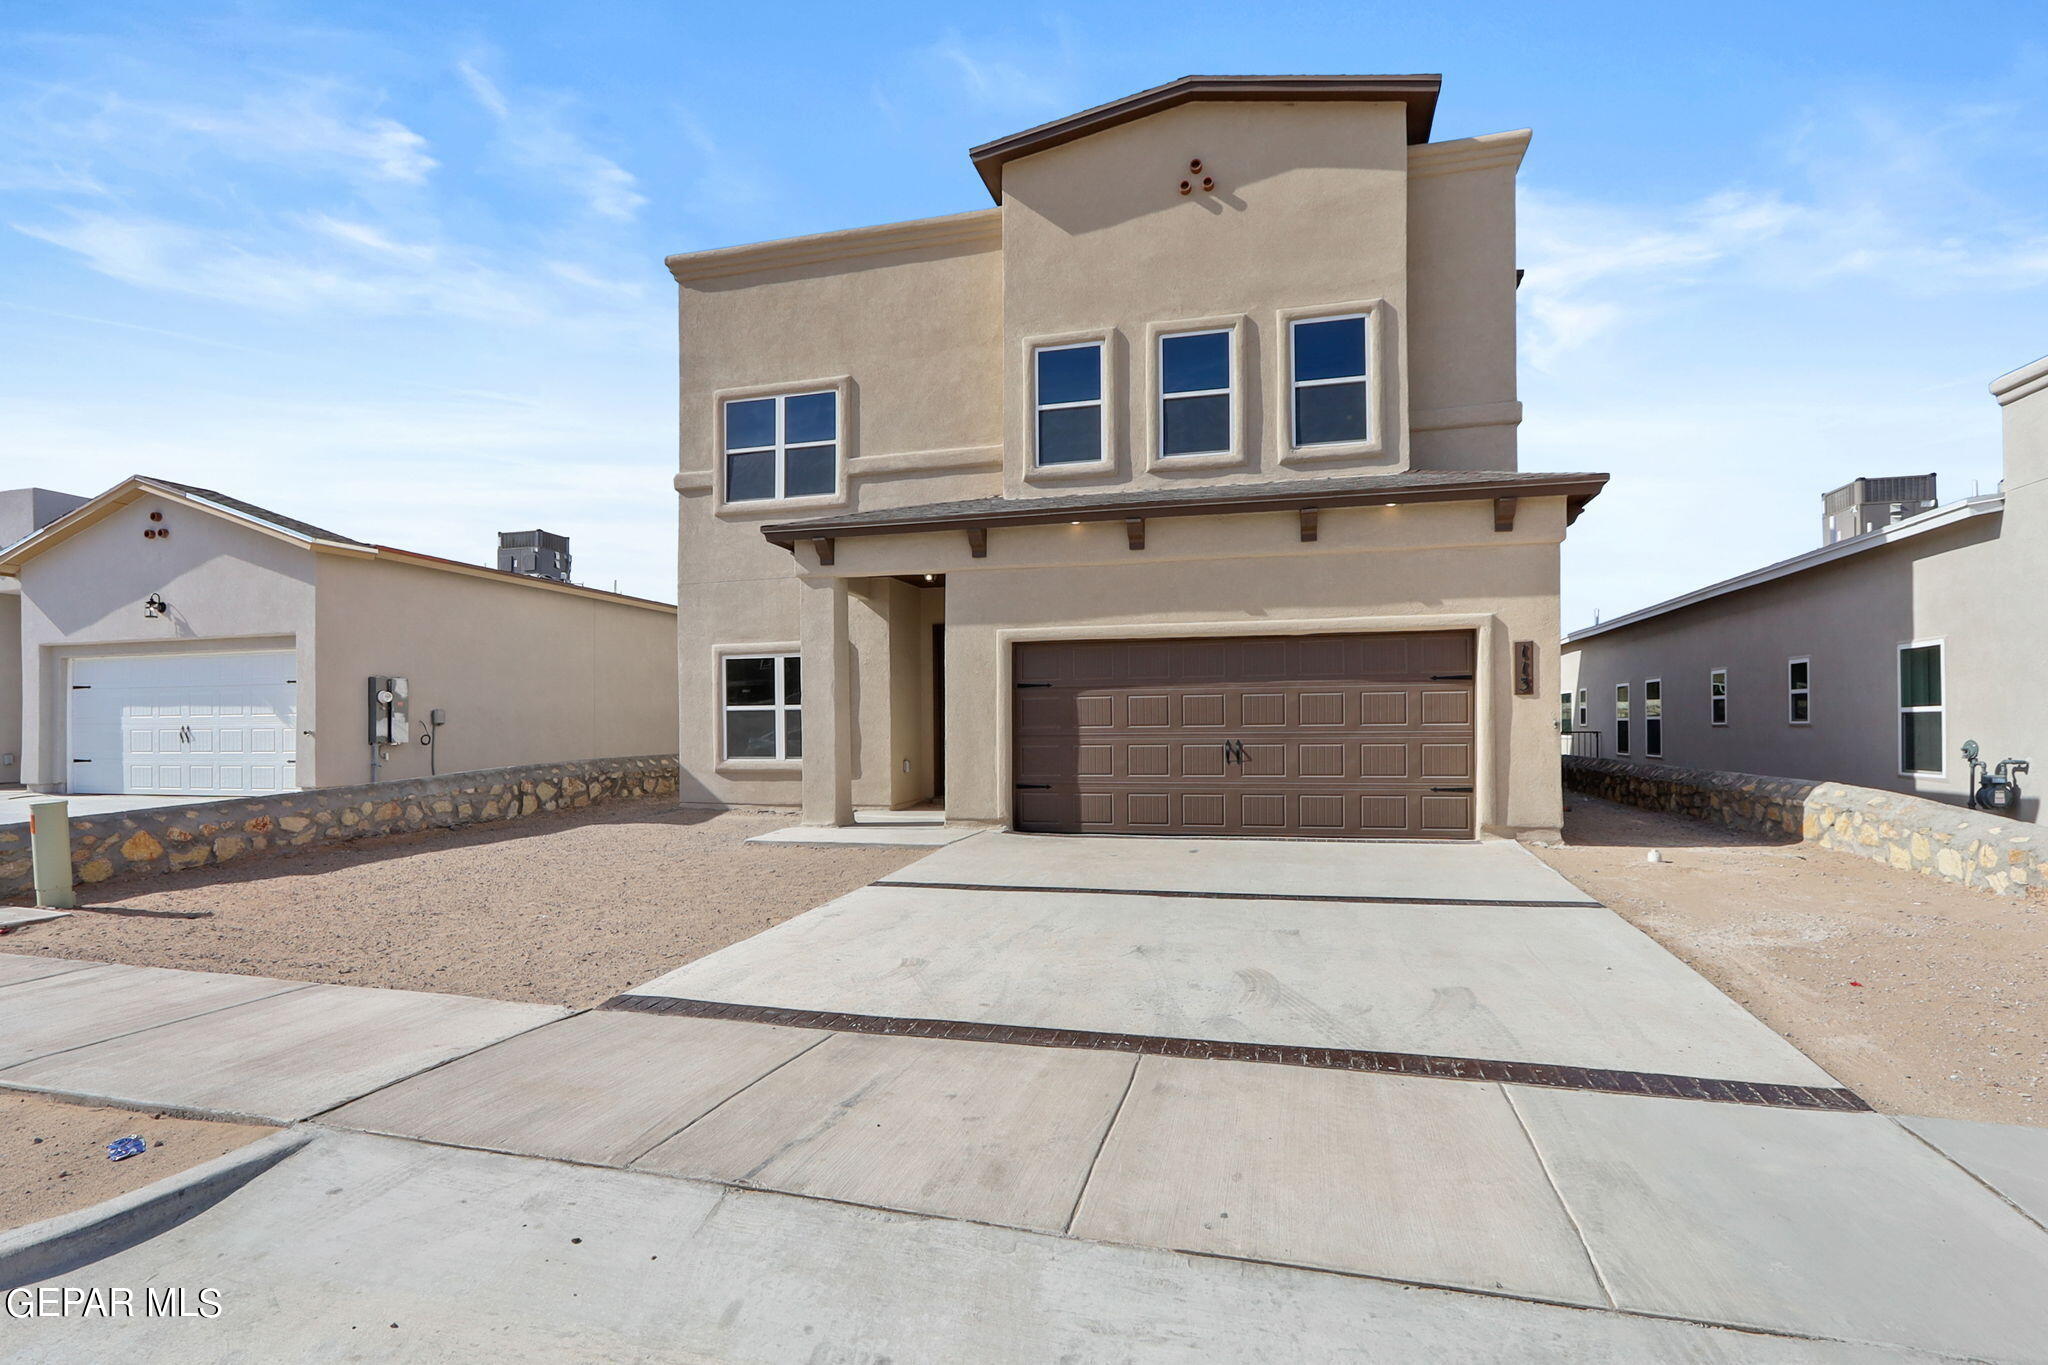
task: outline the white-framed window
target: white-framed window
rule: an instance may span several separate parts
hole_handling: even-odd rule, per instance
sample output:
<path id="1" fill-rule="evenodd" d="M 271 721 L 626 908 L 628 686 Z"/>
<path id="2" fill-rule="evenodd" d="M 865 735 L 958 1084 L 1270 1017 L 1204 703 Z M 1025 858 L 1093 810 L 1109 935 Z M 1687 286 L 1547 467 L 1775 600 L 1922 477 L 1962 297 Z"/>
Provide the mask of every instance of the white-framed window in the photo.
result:
<path id="1" fill-rule="evenodd" d="M 1710 671 L 1709 688 L 1710 724 L 1714 726 L 1726 726 L 1728 722 L 1728 669 L 1717 668 Z"/>
<path id="2" fill-rule="evenodd" d="M 1577 690 L 1576 701 L 1576 718 L 1575 729 L 1582 730 L 1589 728 L 1589 710 L 1588 689 L 1581 688 Z"/>
<path id="3" fill-rule="evenodd" d="M 1643 686 L 1645 756 L 1659 758 L 1662 754 L 1661 731 L 1662 719 L 1661 678 L 1645 679 Z"/>
<path id="4" fill-rule="evenodd" d="M 1629 749 L 1630 699 L 1628 684 L 1616 684 L 1614 691 L 1614 710 L 1615 748 L 1617 754 L 1627 754 Z"/>
<path id="5" fill-rule="evenodd" d="M 1158 338 L 1157 372 L 1159 377 L 1157 453 L 1162 458 L 1223 454 L 1232 451 L 1235 414 L 1234 334 L 1229 328 L 1161 334 Z"/>
<path id="6" fill-rule="evenodd" d="M 798 654 L 731 654 L 721 659 L 722 742 L 725 760 L 792 760 L 802 756 L 801 660 Z"/>
<path id="7" fill-rule="evenodd" d="M 1561 732 L 1569 734 L 1573 731 L 1572 693 L 1568 691 L 1559 694 L 1560 710 L 1560 719 L 1559 724 Z"/>
<path id="8" fill-rule="evenodd" d="M 1370 396 L 1371 334 L 1369 314 L 1359 313 L 1292 319 L 1289 336 L 1290 390 L 1289 420 L 1290 443 L 1294 448 L 1365 443 L 1371 439 L 1372 418 Z"/>
<path id="9" fill-rule="evenodd" d="M 723 409 L 724 500 L 728 503 L 833 496 L 838 490 L 839 392 L 829 390 L 724 400 Z"/>
<path id="10" fill-rule="evenodd" d="M 1898 646 L 1899 774 L 1945 777 L 1946 759 L 1945 736 L 1945 642 L 1941 640 L 1907 642 Z"/>
<path id="11" fill-rule="evenodd" d="M 1809 724 L 1811 720 L 1811 661 L 1809 657 L 1796 657 L 1787 661 L 1788 722 L 1797 725 Z"/>
<path id="12" fill-rule="evenodd" d="M 1105 345 L 1098 340 L 1072 344 L 1039 346 L 1033 349 L 1033 463 L 1040 468 L 1101 463 L 1105 457 Z"/>

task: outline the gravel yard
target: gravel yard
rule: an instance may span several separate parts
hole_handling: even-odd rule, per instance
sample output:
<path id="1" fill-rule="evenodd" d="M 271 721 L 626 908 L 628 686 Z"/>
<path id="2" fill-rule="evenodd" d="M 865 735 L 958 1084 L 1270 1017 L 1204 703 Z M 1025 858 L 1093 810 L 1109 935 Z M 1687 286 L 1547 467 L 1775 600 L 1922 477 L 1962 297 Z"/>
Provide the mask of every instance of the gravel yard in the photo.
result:
<path id="1" fill-rule="evenodd" d="M 114 1108 L 74 1105 L 27 1094 L 0 1092 L 0 1229 L 13 1228 L 83 1208 L 138 1189 L 236 1149 L 275 1130 L 269 1127 L 170 1117 Z M 108 1160 L 107 1144 L 132 1134 L 149 1144 L 143 1153 L 115 1162 Z"/>
<path id="2" fill-rule="evenodd" d="M 1877 1107 L 1890 1113 L 2048 1125 L 2048 903 L 1995 897 L 1842 854 L 1791 844 L 1774 844 L 1716 826 L 1572 794 L 1562 848 L 1534 850 L 1547 862 L 1675 953 Z M 1650 864 L 1645 855 L 1654 847 L 1670 861 Z"/>
<path id="3" fill-rule="evenodd" d="M 512 825 L 395 836 L 284 860 L 202 869 L 112 887 L 80 889 L 91 898 L 91 911 L 14 930 L 0 938 L 0 951 L 448 993 L 585 1007 L 839 896 L 914 861 L 925 849 L 747 845 L 746 837 L 790 824 L 788 813 L 683 811 L 663 799 L 533 817 Z"/>

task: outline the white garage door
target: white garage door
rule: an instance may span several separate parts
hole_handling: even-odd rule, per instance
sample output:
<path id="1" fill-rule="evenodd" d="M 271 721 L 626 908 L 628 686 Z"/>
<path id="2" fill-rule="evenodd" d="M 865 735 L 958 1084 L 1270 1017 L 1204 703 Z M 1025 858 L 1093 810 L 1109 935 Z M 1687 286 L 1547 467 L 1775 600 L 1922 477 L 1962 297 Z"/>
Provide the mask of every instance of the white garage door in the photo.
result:
<path id="1" fill-rule="evenodd" d="M 80 793 L 231 796 L 295 790 L 297 667 L 293 651 L 274 652 L 152 655 L 72 660 L 69 684 L 69 791 Z"/>

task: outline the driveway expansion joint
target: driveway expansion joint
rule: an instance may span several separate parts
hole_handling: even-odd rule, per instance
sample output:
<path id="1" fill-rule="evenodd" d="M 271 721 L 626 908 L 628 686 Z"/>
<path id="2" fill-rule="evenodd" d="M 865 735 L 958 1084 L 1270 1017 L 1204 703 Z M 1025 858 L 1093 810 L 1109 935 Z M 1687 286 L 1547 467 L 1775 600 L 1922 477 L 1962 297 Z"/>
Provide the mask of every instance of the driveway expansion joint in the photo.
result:
<path id="1" fill-rule="evenodd" d="M 1069 887 L 994 883 L 921 881 L 883 878 L 868 884 L 877 887 L 918 890 L 938 890 L 1070 895 L 1101 895 L 1208 900 L 1416 906 L 1466 906 L 1504 908 L 1604 909 L 1604 905 L 1594 900 L 1547 900 L 1329 894 L 1300 894 L 1268 891 L 1244 892 L 1214 890 L 1144 889 L 1125 887 Z"/>
<path id="2" fill-rule="evenodd" d="M 623 994 L 601 1003 L 597 1009 L 717 1019 L 827 1031 L 1137 1053 L 1167 1057 L 1287 1065 L 1329 1070 L 1359 1071 L 1780 1108 L 1859 1113 L 1872 1111 L 1863 1098 L 1844 1088 L 1739 1081 L 1511 1061 L 1311 1046 L 1280 1046 L 1209 1039 L 1113 1033 L 952 1020 L 850 1014 L 651 995 Z"/>

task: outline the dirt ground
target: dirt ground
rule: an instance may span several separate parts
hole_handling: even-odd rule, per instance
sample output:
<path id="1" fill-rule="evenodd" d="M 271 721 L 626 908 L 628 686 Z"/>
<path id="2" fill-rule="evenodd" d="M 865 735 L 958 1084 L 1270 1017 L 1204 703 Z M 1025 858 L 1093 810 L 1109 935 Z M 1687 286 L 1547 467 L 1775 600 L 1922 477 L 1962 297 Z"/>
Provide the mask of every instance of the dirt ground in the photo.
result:
<path id="1" fill-rule="evenodd" d="M 1563 847 L 1535 852 L 1695 968 L 1881 1111 L 2048 1126 L 2048 902 L 1998 898 L 1827 850 L 1771 842 L 1700 822 L 1571 795 Z M 1660 849 L 1669 862 L 1648 863 L 1648 850 Z"/>
<path id="2" fill-rule="evenodd" d="M 0 951 L 581 1006 L 590 1005 L 897 870 L 929 850 L 745 844 L 746 837 L 789 824 L 787 813 L 683 811 L 659 799 L 537 817 L 513 825 L 397 836 L 288 859 L 177 873 L 99 890 L 86 913 L 16 929 L 0 938 Z"/>
<path id="3" fill-rule="evenodd" d="M 159 1116 L 122 1109 L 74 1105 L 27 1094 L 0 1092 L 0 1229 L 7 1229 L 74 1211 L 145 1186 L 219 1156 L 276 1130 L 270 1127 Z M 132 1134 L 149 1144 L 144 1153 L 115 1162 L 108 1160 L 106 1144 Z"/>

